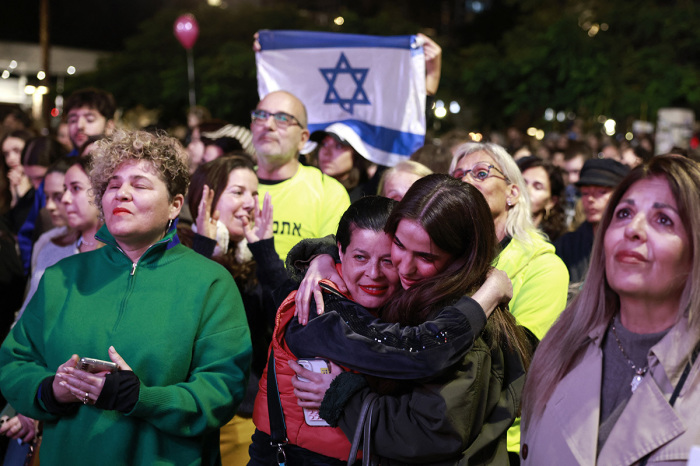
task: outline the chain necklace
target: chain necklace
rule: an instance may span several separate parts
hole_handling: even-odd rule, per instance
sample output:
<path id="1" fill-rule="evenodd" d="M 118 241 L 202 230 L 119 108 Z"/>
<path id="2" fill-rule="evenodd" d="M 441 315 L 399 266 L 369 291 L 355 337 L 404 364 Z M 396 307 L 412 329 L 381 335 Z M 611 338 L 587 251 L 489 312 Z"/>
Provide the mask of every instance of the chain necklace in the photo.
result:
<path id="1" fill-rule="evenodd" d="M 640 384 L 649 367 L 648 365 L 642 368 L 635 365 L 631 360 L 625 351 L 618 336 L 616 332 L 615 325 L 615 319 L 612 320 L 611 327 L 612 333 L 623 356 L 626 360 L 629 366 L 635 371 L 635 375 L 634 375 L 630 384 L 632 393 L 636 390 Z"/>
<path id="2" fill-rule="evenodd" d="M 79 248 L 84 245 L 88 247 L 92 247 L 96 245 L 96 241 L 90 242 L 86 241 L 82 235 L 81 235 L 78 240 L 77 248 L 78 247 Z"/>

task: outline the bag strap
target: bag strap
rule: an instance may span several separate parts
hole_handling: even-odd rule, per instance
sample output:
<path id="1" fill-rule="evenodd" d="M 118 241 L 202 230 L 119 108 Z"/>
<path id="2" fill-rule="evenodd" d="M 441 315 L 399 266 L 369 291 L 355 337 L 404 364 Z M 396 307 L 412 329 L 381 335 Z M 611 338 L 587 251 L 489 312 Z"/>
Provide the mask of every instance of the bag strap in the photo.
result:
<path id="1" fill-rule="evenodd" d="M 365 398 L 362 405 L 359 418 L 356 427 L 350 452 L 348 458 L 347 466 L 352 466 L 356 460 L 360 442 L 363 437 L 364 426 L 366 417 L 368 412 L 378 398 L 378 395 L 370 392 Z M 365 454 L 363 450 L 363 465 Z"/>
<path id="2" fill-rule="evenodd" d="M 277 449 L 277 461 L 280 466 L 286 465 L 286 456 L 283 447 L 288 443 L 288 439 L 286 435 L 286 426 L 276 377 L 275 362 L 273 348 L 271 347 L 268 361 L 267 384 L 267 395 L 268 413 L 270 425 L 270 442 L 271 446 Z"/>
<path id="3" fill-rule="evenodd" d="M 379 463 L 372 460 L 371 447 L 372 437 L 371 432 L 373 411 L 376 404 L 377 399 L 375 399 L 370 405 L 366 418 L 364 422 L 363 443 L 363 466 L 373 466 Z"/>
<path id="4" fill-rule="evenodd" d="M 692 366 L 695 362 L 700 352 L 700 342 L 698 342 L 693 351 L 691 355 L 690 360 L 686 365 L 682 374 L 675 388 L 669 401 L 670 406 L 673 407 L 691 370 Z M 652 453 L 650 452 L 642 458 L 642 459 L 639 463 L 640 466 L 646 466 L 647 463 Z"/>

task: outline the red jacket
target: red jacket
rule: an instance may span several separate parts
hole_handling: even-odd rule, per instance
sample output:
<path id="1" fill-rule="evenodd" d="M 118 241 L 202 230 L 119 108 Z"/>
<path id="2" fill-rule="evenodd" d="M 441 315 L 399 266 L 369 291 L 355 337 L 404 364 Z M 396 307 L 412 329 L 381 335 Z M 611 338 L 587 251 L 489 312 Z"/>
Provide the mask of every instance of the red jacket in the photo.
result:
<path id="1" fill-rule="evenodd" d="M 295 374 L 288 364 L 288 360 L 298 359 L 289 349 L 284 340 L 285 331 L 288 324 L 294 316 L 295 310 L 294 298 L 297 291 L 293 291 L 284 301 L 277 312 L 274 332 L 271 345 L 274 350 L 278 389 L 283 410 L 289 443 L 323 455 L 339 459 L 344 461 L 348 459 L 351 444 L 340 428 L 307 425 L 304 418 L 303 408 L 298 405 L 291 381 Z M 260 431 L 270 434 L 267 394 L 267 366 L 259 382 L 259 391 L 256 397 L 253 415 L 253 419 L 256 426 Z"/>

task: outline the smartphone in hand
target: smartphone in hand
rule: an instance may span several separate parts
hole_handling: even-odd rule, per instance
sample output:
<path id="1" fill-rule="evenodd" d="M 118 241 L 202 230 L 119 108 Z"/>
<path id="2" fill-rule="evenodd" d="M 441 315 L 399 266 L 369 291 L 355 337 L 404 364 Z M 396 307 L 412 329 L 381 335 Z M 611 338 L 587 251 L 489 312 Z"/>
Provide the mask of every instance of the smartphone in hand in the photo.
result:
<path id="1" fill-rule="evenodd" d="M 77 366 L 80 369 L 91 373 L 108 372 L 115 372 L 119 369 L 116 363 L 110 361 L 106 361 L 92 358 L 81 358 Z"/>
<path id="2" fill-rule="evenodd" d="M 298 364 L 308 370 L 323 374 L 329 374 L 331 371 L 330 364 L 328 360 L 317 358 L 313 358 L 311 359 L 301 359 L 297 360 Z M 310 426 L 330 426 L 324 419 L 319 416 L 319 411 L 315 409 L 303 408 L 306 424 Z M 308 379 L 297 376 L 300 381 L 308 382 Z"/>

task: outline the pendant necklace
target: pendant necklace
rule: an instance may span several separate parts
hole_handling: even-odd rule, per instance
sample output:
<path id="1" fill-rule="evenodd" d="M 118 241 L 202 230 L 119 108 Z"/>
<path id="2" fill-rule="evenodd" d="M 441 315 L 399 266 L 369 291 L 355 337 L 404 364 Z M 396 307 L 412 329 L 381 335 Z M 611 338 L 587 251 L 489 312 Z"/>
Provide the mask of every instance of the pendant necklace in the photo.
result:
<path id="1" fill-rule="evenodd" d="M 641 383 L 644 376 L 648 370 L 649 366 L 648 365 L 642 368 L 635 365 L 628 356 L 624 349 L 618 336 L 615 327 L 614 318 L 611 324 L 612 333 L 623 356 L 626 360 L 629 366 L 635 371 L 635 375 L 634 375 L 630 384 L 632 393 L 636 390 Z"/>

